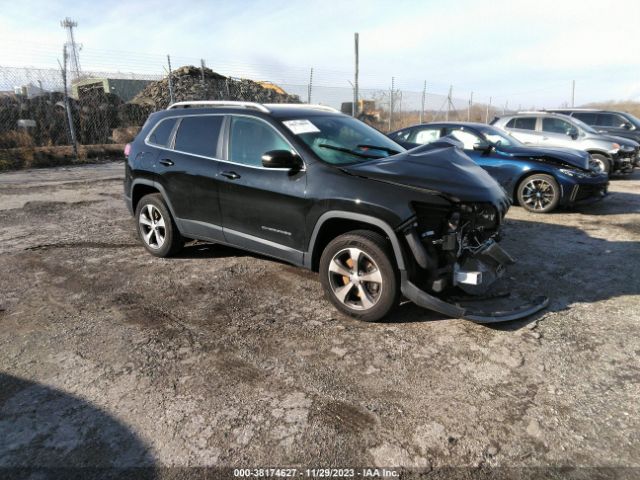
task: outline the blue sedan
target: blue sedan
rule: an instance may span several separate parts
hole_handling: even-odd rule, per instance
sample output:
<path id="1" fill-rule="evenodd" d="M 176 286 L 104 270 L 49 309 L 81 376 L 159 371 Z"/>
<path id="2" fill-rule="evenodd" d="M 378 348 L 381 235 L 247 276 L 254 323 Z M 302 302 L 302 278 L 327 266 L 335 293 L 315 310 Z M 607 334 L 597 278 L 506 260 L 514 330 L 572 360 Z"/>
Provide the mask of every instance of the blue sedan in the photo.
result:
<path id="1" fill-rule="evenodd" d="M 590 156 L 587 152 L 565 148 L 532 147 L 523 144 L 513 137 L 489 125 L 469 122 L 443 122 L 425 124 L 408 127 L 389 134 L 390 138 L 409 149 L 419 145 L 433 142 L 444 136 L 452 137 L 459 141 L 466 154 L 502 185 L 513 201 L 529 211 L 537 213 L 547 213 L 559 206 L 566 206 L 598 200 L 606 196 L 608 187 L 608 178 L 606 174 L 593 171 L 590 164 Z"/>

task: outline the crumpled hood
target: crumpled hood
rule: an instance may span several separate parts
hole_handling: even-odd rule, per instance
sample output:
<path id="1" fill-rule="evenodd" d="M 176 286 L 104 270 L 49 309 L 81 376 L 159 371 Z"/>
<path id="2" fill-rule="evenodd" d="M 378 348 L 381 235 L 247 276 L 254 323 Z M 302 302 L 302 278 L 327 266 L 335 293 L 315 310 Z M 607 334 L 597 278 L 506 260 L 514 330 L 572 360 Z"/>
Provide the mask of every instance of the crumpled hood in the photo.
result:
<path id="1" fill-rule="evenodd" d="M 558 147 L 534 147 L 498 146 L 496 149 L 497 153 L 515 158 L 522 158 L 527 160 L 539 158 L 560 163 L 564 163 L 585 170 L 589 170 L 589 153 L 583 151 L 570 148 Z"/>
<path id="2" fill-rule="evenodd" d="M 506 194 L 500 185 L 484 170 L 475 163 L 459 148 L 457 142 L 444 138 L 436 142 L 419 146 L 413 149 L 389 157 L 341 168 L 348 173 L 379 181 L 419 188 L 442 193 L 463 202 L 486 202 L 491 203 L 504 214 L 510 203 Z"/>

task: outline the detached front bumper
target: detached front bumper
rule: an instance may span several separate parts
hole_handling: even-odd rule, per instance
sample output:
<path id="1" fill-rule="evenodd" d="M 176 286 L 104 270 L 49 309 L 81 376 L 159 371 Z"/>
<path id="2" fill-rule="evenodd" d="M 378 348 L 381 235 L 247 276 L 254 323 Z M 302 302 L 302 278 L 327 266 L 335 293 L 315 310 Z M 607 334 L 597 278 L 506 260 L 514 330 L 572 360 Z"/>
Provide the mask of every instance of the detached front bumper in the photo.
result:
<path id="1" fill-rule="evenodd" d="M 417 305 L 421 307 L 436 311 L 449 317 L 466 319 L 478 323 L 494 323 L 517 320 L 527 317 L 547 307 L 549 302 L 547 297 L 541 296 L 534 298 L 531 302 L 521 305 L 509 310 L 488 312 L 480 310 L 473 310 L 468 307 L 464 307 L 456 303 L 450 303 L 427 293 L 420 289 L 409 280 L 406 272 L 401 272 L 401 290 L 404 296 Z"/>
<path id="2" fill-rule="evenodd" d="M 411 281 L 406 271 L 401 271 L 401 290 L 404 296 L 417 305 L 443 314 L 449 317 L 466 319 L 479 323 L 494 323 L 521 319 L 540 311 L 548 305 L 549 301 L 547 297 L 542 296 L 536 297 L 533 301 L 507 310 L 491 311 L 478 310 L 455 303 L 451 303 L 442 298 L 437 297 L 424 291 Z M 456 262 L 453 266 L 452 284 L 458 286 L 467 293 L 476 294 L 484 292 L 493 282 L 503 274 L 506 266 L 514 263 L 513 258 L 496 243 L 491 241 L 480 251 L 473 255 L 468 257 L 461 263 Z M 414 231 L 410 230 L 404 234 L 410 249 L 419 265 L 424 268 L 428 268 L 430 262 L 428 254 L 417 240 Z"/>

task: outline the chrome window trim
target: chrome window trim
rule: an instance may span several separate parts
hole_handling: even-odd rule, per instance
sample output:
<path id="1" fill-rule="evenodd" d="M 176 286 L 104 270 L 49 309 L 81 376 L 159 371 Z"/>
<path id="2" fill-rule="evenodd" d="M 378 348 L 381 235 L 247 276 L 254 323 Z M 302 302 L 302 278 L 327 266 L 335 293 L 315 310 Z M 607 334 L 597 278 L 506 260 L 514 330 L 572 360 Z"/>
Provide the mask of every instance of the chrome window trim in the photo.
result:
<path id="1" fill-rule="evenodd" d="M 158 145 L 149 142 L 149 138 L 158 125 L 164 121 L 175 118 L 178 119 L 170 136 L 170 144 L 173 146 L 175 142 L 175 138 L 182 118 L 186 117 L 215 116 L 241 116 L 259 120 L 265 123 L 281 137 L 301 159 L 303 163 L 303 168 L 298 172 L 306 172 L 306 164 L 303 158 L 296 149 L 292 146 L 290 141 L 270 123 L 259 117 L 251 115 L 245 115 L 233 113 L 195 113 L 193 114 L 178 114 L 165 117 L 159 121 L 145 138 L 143 143 L 150 147 L 191 156 L 249 168 L 272 171 L 289 171 L 292 169 L 284 168 L 269 168 L 258 166 L 254 166 L 214 157 L 210 157 L 183 151 L 165 147 Z M 228 157 L 228 147 L 229 141 L 227 141 L 227 154 Z"/>

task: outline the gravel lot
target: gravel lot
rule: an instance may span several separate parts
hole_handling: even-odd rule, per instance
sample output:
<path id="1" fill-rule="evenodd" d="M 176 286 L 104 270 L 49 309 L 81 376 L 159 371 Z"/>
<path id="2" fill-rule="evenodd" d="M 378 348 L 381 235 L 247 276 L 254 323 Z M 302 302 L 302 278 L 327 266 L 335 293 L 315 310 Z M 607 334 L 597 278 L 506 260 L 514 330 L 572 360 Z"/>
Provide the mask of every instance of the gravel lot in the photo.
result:
<path id="1" fill-rule="evenodd" d="M 508 214 L 503 245 L 518 261 L 506 278 L 515 298 L 545 294 L 551 298 L 550 308 L 530 319 L 491 327 L 449 319 L 405 303 L 387 323 L 367 324 L 339 315 L 324 298 L 316 274 L 229 248 L 201 244 L 188 247 L 179 258 L 157 259 L 143 251 L 121 196 L 123 163 L 18 172 L 0 176 L 0 467 L 33 466 L 224 466 L 245 467 L 414 466 L 436 474 L 444 467 L 462 467 L 469 475 L 500 471 L 491 467 L 572 467 L 635 467 L 608 471 L 623 479 L 640 477 L 640 171 L 630 178 L 612 180 L 610 197 L 590 207 L 537 216 L 514 206 Z"/>

